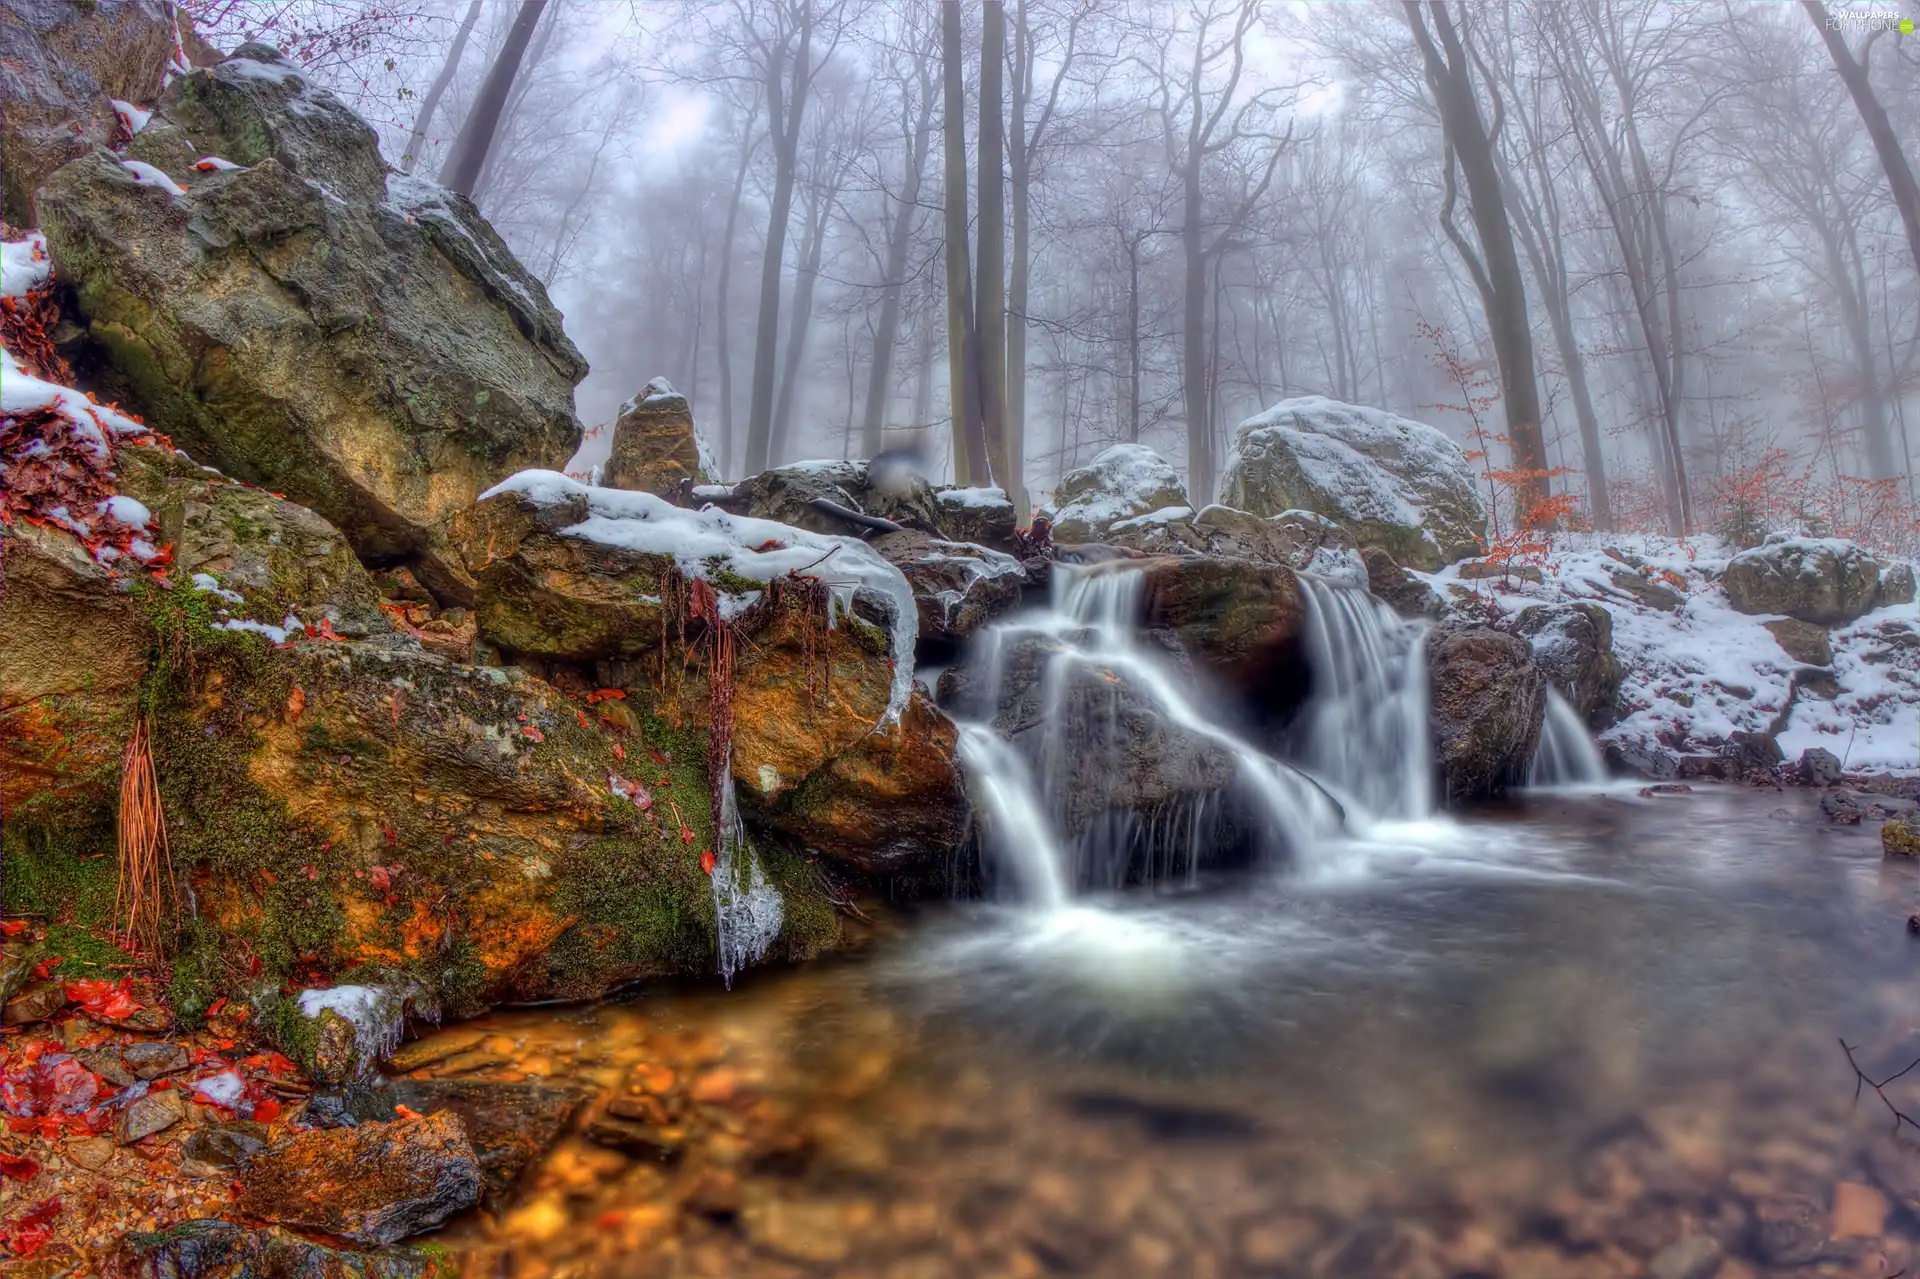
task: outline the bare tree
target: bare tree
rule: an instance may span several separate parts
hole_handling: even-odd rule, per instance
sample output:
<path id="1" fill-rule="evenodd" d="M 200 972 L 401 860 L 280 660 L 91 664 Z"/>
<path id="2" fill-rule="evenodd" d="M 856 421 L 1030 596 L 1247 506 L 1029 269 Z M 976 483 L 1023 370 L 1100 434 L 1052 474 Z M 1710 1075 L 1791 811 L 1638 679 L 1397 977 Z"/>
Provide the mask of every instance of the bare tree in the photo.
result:
<path id="1" fill-rule="evenodd" d="M 979 342 L 972 293 L 969 253 L 965 121 L 964 46 L 960 7 L 956 0 L 942 0 L 943 126 L 945 241 L 952 449 L 956 481 L 980 486 L 989 482 L 981 399 Z"/>
<path id="2" fill-rule="evenodd" d="M 1898 211 L 1916 270 L 1920 272 L 1920 189 L 1889 118 L 1873 88 L 1865 61 L 1871 54 L 1872 36 L 1859 59 L 1855 58 L 1835 20 L 1828 13 L 1821 0 L 1802 0 L 1803 6 L 1822 37 L 1833 62 L 1863 120 L 1881 164 Z"/>
<path id="3" fill-rule="evenodd" d="M 451 150 L 440 176 L 440 183 L 464 195 L 472 196 L 494 139 L 526 49 L 547 6 L 548 0 L 522 0 L 518 13 Z"/>
<path id="4" fill-rule="evenodd" d="M 483 0 L 472 0 L 449 49 L 440 69 L 421 102 L 411 133 L 402 155 L 400 169 L 410 174 L 423 153 L 431 123 L 440 101 L 454 77 L 473 29 L 481 13 Z"/>

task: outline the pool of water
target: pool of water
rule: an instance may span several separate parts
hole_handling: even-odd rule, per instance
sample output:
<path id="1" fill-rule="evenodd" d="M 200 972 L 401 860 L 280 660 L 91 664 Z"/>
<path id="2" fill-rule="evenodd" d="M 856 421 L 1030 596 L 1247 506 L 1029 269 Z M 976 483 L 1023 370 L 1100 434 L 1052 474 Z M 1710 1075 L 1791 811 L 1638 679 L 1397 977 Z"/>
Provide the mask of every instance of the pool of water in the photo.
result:
<path id="1" fill-rule="evenodd" d="M 1903 923 L 1917 903 L 1914 868 L 1883 861 L 1871 832 L 1821 827 L 1805 796 L 1729 788 L 1647 799 L 1630 794 L 1543 797 L 1462 824 L 1383 829 L 1301 874 L 1223 879 L 1180 892 L 1085 900 L 1047 915 L 971 903 L 936 911 L 852 958 L 800 970 L 751 972 L 734 988 L 657 989 L 589 1008 L 506 1010 L 451 1031 L 484 1044 L 430 1070 L 579 1082 L 595 1099 L 499 1214 L 473 1213 L 441 1237 L 472 1274 L 529 1275 L 901 1276 L 1086 1275 L 1740 1279 L 1747 1276 L 1915 1274 L 1920 1253 L 1920 1146 L 1870 1089 L 1858 1102 L 1842 1038 L 1877 1077 L 1920 1056 L 1920 944 Z M 612 1149 L 585 1133 L 609 1101 L 647 1138 Z M 1920 1070 L 1886 1092 L 1920 1118 Z"/>

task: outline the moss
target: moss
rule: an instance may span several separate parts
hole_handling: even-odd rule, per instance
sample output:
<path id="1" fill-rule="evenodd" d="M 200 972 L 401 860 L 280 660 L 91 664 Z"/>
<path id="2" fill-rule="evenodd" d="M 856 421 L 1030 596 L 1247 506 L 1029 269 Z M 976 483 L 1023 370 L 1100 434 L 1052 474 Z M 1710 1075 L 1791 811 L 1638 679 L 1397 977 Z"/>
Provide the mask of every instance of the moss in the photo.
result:
<path id="1" fill-rule="evenodd" d="M 783 920 L 780 945 L 784 957 L 795 962 L 811 959 L 835 947 L 841 936 L 840 918 L 818 883 L 811 866 L 802 855 L 782 845 L 764 841 L 754 843 L 767 878 L 781 887 L 783 899 Z"/>
<path id="2" fill-rule="evenodd" d="M 4 830 L 4 856 L 5 910 L 11 914 L 29 914 L 84 928 L 101 926 L 110 922 L 118 878 L 112 827 L 72 833 L 43 827 L 29 826 L 16 819 L 7 821 Z"/>
<path id="3" fill-rule="evenodd" d="M 294 998 L 273 992 L 255 1004 L 261 1024 L 268 1029 L 282 1053 L 308 1071 L 313 1067 L 320 1022 L 302 1014 Z"/>
<path id="4" fill-rule="evenodd" d="M 192 918 L 185 923 L 177 937 L 168 994 L 169 1003 L 180 1022 L 190 1029 L 203 1025 L 208 1010 L 219 996 L 218 977 L 220 970 L 219 940 L 216 931 L 204 920 Z"/>
<path id="5" fill-rule="evenodd" d="M 56 924 L 48 927 L 44 945 L 48 954 L 60 956 L 59 976 L 66 978 L 121 976 L 134 965 L 134 959 L 100 932 L 70 925 Z"/>

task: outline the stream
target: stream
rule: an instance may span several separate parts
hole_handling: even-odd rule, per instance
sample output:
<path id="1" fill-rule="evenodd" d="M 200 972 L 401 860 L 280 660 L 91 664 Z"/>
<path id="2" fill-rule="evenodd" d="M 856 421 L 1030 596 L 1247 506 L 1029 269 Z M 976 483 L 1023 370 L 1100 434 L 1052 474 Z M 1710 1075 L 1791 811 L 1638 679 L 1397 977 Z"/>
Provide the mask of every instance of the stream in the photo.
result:
<path id="1" fill-rule="evenodd" d="M 1643 798 L 1618 785 L 1598 793 L 1538 795 L 1459 823 L 1348 840 L 1336 873 L 1204 872 L 1175 890 L 1079 895 L 1061 907 L 969 902 L 936 907 L 857 955 L 796 970 L 748 970 L 733 986 L 652 987 L 624 1003 L 501 1011 L 448 1030 L 466 1050 L 416 1073 L 577 1085 L 646 1118 L 651 1143 L 613 1149 L 583 1136 L 592 1105 L 498 1214 L 472 1213 L 439 1237 L 474 1275 L 1102 1275 L 1737 1279 L 1765 1275 L 1895 1275 L 1920 1258 L 1920 1151 L 1870 1090 L 1857 1103 L 1842 1036 L 1868 1071 L 1888 1075 L 1920 1053 L 1920 1012 L 1904 918 L 1916 903 L 1914 868 L 1884 862 L 1870 832 L 1822 827 L 1807 795 L 1730 787 Z M 1912 1076 L 1888 1090 L 1920 1113 Z"/>

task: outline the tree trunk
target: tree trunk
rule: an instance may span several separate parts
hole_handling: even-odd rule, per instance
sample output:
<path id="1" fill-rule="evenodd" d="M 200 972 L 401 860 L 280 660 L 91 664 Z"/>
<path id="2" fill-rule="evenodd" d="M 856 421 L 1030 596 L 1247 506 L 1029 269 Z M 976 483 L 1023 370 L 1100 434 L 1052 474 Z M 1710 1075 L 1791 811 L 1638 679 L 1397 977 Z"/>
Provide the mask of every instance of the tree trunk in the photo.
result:
<path id="1" fill-rule="evenodd" d="M 1138 444 L 1141 434 L 1141 319 L 1139 255 L 1141 236 L 1137 233 L 1127 238 L 1129 267 L 1128 316 L 1128 396 L 1129 414 L 1126 441 Z"/>
<path id="2" fill-rule="evenodd" d="M 1010 106 L 1012 142 L 1008 150 L 1012 233 L 1012 251 L 1006 332 L 1006 421 L 1009 438 L 1020 443 L 1012 452 L 1019 472 L 1008 492 L 1015 505 L 1018 519 L 1024 525 L 1031 513 L 1025 481 L 1027 322 L 1030 288 L 1030 144 L 1027 133 L 1027 108 L 1032 89 L 1033 53 L 1026 0 L 1018 0 L 1015 31 L 1014 83 Z"/>
<path id="3" fill-rule="evenodd" d="M 806 220 L 806 234 L 789 324 L 770 447 L 770 463 L 777 466 L 791 459 L 791 413 L 806 346 L 823 251 L 832 192 L 822 191 L 810 203 Z"/>
<path id="4" fill-rule="evenodd" d="M 1202 227 L 1203 205 L 1198 152 L 1191 157 L 1184 173 L 1185 201 L 1181 238 L 1184 260 L 1182 349 L 1182 391 L 1187 423 L 1188 495 L 1196 509 L 1212 501 L 1215 483 L 1208 379 L 1206 311 L 1207 297 L 1207 264 Z"/>
<path id="5" fill-rule="evenodd" d="M 1920 188 L 1887 114 L 1874 91 L 1865 68 L 1854 57 L 1821 0 L 1802 0 L 1805 9 L 1818 29 L 1866 127 L 1884 171 L 1898 211 L 1916 270 L 1920 272 Z"/>
<path id="6" fill-rule="evenodd" d="M 1540 407 L 1523 281 L 1489 135 L 1481 118 L 1468 58 L 1442 0 L 1431 3 L 1435 28 L 1445 49 L 1444 57 L 1428 33 L 1418 0 L 1406 0 L 1405 7 L 1438 104 L 1445 138 L 1459 160 L 1482 262 L 1468 261 L 1479 288 L 1500 373 L 1509 442 L 1516 520 L 1523 524 L 1547 495 L 1547 463 L 1540 421 Z M 1465 249 L 1464 240 L 1456 240 L 1456 249 Z"/>
<path id="7" fill-rule="evenodd" d="M 775 145 L 776 170 L 762 267 L 756 332 L 754 372 L 749 410 L 746 469 L 749 476 L 767 470 L 771 451 L 780 302 L 785 243 L 791 211 L 801 127 L 813 70 L 811 63 L 812 24 L 810 8 L 802 4 L 799 8 L 799 42 L 792 64 L 791 102 L 787 101 L 785 45 L 780 45 L 769 60 L 768 77 L 769 129 Z"/>
<path id="8" fill-rule="evenodd" d="M 471 197 L 502 119 L 505 106 L 529 42 L 547 4 L 547 0 L 524 0 L 453 146 L 439 179 L 444 186 Z"/>
<path id="9" fill-rule="evenodd" d="M 978 486 L 988 484 L 978 371 L 979 365 L 968 246 L 967 178 L 964 127 L 965 114 L 961 17 L 958 0 L 942 0 L 943 104 L 945 255 L 949 348 L 949 386 L 955 482 Z"/>
<path id="10" fill-rule="evenodd" d="M 1005 0 L 985 0 L 983 7 L 979 149 L 978 154 L 979 201 L 975 331 L 978 342 L 982 424 L 992 479 L 1011 497 L 1021 491 L 1018 443 L 1011 438 L 1007 415 L 1004 136 Z"/>
<path id="11" fill-rule="evenodd" d="M 760 103 L 757 96 L 742 135 L 740 158 L 731 195 L 723 234 L 722 253 L 717 284 L 716 313 L 716 332 L 720 404 L 720 461 L 724 474 L 732 475 L 736 448 L 733 398 L 732 337 L 730 325 L 731 281 L 737 225 L 746 176 L 757 141 L 755 131 Z"/>
<path id="12" fill-rule="evenodd" d="M 455 75 L 472 31 L 482 10 L 483 0 L 472 0 L 450 46 L 447 56 L 422 102 L 402 157 L 401 171 L 410 174 L 424 151 L 426 136 L 439 103 Z"/>
<path id="13" fill-rule="evenodd" d="M 891 397 L 894 348 L 898 338 L 907 267 L 930 140 L 932 113 L 932 92 L 923 75 L 918 115 L 908 145 L 902 190 L 889 231 L 884 297 L 874 341 L 861 434 L 863 456 L 871 458 L 882 450 L 886 406 Z"/>

